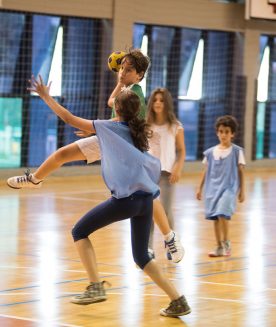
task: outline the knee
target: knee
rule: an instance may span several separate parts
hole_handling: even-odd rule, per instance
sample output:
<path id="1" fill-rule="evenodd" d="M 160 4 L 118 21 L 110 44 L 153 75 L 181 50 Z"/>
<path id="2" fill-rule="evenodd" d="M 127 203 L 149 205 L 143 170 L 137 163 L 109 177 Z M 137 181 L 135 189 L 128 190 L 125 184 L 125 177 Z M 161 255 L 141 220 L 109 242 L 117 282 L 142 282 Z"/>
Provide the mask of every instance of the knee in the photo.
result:
<path id="1" fill-rule="evenodd" d="M 60 148 L 55 152 L 54 157 L 56 162 L 61 163 L 66 162 L 67 158 L 67 154 L 66 147 L 61 147 L 63 148 Z"/>
<path id="2" fill-rule="evenodd" d="M 87 233 L 86 233 L 80 229 L 76 224 L 72 229 L 71 232 L 74 242 L 78 241 L 82 239 L 84 239 L 88 237 Z"/>
<path id="3" fill-rule="evenodd" d="M 145 266 L 149 263 L 149 260 L 150 262 L 152 258 L 149 255 L 147 251 L 146 253 L 138 255 L 133 255 L 134 261 L 138 267 L 142 269 L 140 270 L 143 270 Z"/>

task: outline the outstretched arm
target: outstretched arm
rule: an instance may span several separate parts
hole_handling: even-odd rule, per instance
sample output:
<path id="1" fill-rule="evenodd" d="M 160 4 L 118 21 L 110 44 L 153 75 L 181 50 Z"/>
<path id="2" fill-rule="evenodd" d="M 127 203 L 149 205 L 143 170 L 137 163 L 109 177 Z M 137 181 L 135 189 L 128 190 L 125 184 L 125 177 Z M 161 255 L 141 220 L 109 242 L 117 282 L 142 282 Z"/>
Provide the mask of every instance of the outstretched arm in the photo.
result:
<path id="1" fill-rule="evenodd" d="M 54 100 L 49 94 L 51 83 L 48 86 L 44 84 L 42 77 L 39 74 L 39 78 L 40 79 L 36 80 L 33 75 L 30 81 L 29 80 L 30 86 L 28 89 L 30 91 L 36 92 L 41 98 L 52 110 L 56 115 L 62 119 L 65 123 L 84 131 L 95 133 L 95 130 L 93 125 L 93 121 L 91 120 L 84 119 L 74 115 L 69 111 Z"/>

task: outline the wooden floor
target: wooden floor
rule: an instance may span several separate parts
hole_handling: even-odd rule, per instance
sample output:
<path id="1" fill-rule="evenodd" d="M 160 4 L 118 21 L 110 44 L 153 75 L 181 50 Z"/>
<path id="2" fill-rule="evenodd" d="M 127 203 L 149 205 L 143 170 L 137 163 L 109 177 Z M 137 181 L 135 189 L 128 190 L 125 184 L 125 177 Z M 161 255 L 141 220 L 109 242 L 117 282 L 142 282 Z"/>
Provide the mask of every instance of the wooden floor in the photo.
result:
<path id="1" fill-rule="evenodd" d="M 0 326 L 39 327 L 65 326 L 122 327 L 134 326 L 149 327 L 153 326 L 226 327 L 271 327 L 276 325 L 276 171 L 267 173 L 263 172 L 247 173 L 246 179 L 247 199 L 244 204 L 239 204 L 231 225 L 231 235 L 233 254 L 230 258 L 209 258 L 206 253 L 214 247 L 212 223 L 204 220 L 202 203 L 195 200 L 195 188 L 199 179 L 197 174 L 185 176 L 177 187 L 173 209 L 176 217 L 176 226 L 186 249 L 185 259 L 179 264 L 169 263 L 164 257 L 162 238 L 157 229 L 155 233 L 155 248 L 157 260 L 177 286 L 186 296 L 192 309 L 192 313 L 179 319 L 159 317 L 159 309 L 169 304 L 168 298 L 132 262 L 128 221 L 117 223 L 95 233 L 93 237 L 102 279 L 109 281 L 112 285 L 108 290 L 108 301 L 83 307 L 69 303 L 69 298 L 73 295 L 82 292 L 87 282 L 86 276 L 74 247 L 70 232 L 73 225 L 83 213 L 110 195 L 99 176 L 50 178 L 40 190 L 12 190 L 5 186 L 3 180 L 0 186 L 0 250 L 1 254 L 0 271 Z"/>

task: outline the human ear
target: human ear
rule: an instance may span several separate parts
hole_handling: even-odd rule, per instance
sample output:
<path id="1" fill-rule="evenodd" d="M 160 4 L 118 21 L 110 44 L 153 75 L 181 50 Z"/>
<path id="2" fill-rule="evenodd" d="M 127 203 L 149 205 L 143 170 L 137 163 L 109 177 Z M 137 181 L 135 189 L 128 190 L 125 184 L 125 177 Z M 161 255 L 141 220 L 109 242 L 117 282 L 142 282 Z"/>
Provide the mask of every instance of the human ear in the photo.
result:
<path id="1" fill-rule="evenodd" d="M 143 72 L 138 73 L 139 77 L 139 81 L 141 81 L 143 79 L 145 72 L 141 71 Z"/>

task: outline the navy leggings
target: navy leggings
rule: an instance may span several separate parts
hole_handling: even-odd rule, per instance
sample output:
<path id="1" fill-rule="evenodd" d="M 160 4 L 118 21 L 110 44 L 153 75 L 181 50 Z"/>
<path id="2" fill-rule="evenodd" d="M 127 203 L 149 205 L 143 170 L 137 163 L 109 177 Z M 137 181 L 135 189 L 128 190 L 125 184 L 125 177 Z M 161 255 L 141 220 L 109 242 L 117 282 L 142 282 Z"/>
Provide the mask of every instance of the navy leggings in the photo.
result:
<path id="1" fill-rule="evenodd" d="M 134 194 L 126 198 L 118 199 L 112 197 L 94 208 L 84 215 L 76 224 L 73 228 L 72 231 L 73 238 L 75 242 L 79 240 L 87 238 L 92 233 L 97 230 L 114 222 L 130 218 L 131 230 L 132 254 L 135 262 L 142 270 L 151 259 L 148 254 L 148 246 L 150 230 L 152 222 L 153 199 L 152 195 L 138 195 Z"/>

